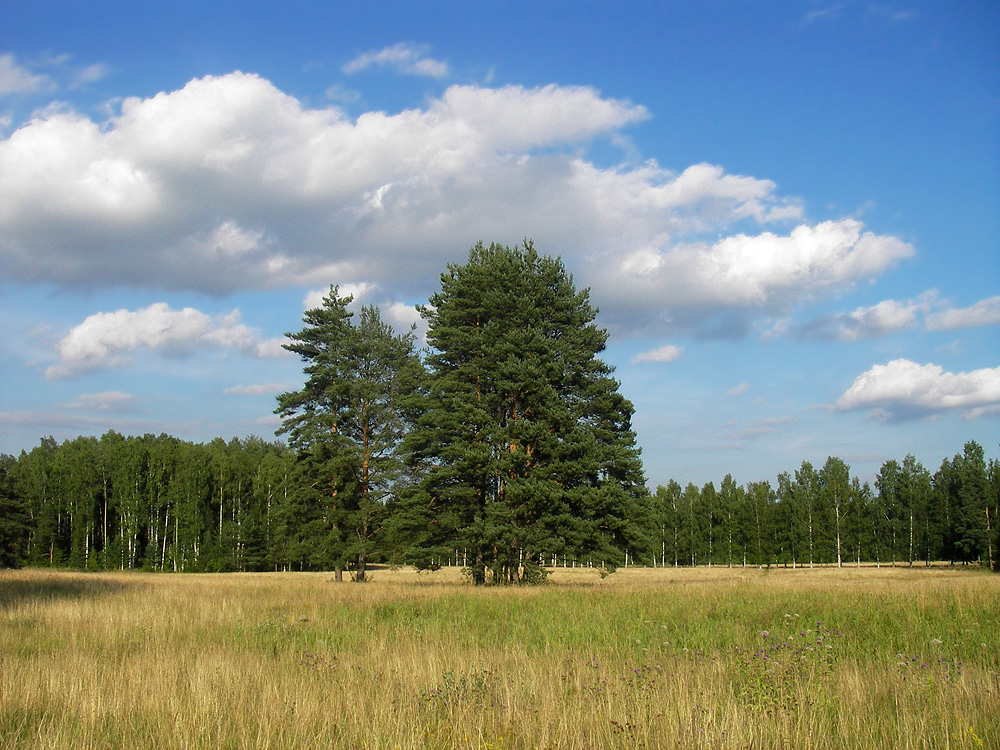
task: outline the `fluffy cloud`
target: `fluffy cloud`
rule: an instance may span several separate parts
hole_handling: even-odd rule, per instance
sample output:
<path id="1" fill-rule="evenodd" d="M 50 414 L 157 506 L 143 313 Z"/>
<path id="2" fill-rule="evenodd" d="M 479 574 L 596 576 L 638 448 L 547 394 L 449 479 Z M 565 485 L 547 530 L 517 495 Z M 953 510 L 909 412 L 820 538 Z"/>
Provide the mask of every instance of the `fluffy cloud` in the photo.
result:
<path id="1" fill-rule="evenodd" d="M 371 300 L 378 287 L 374 284 L 363 282 L 338 285 L 338 294 L 342 297 L 352 296 L 352 301 L 348 306 L 349 311 L 356 314 L 363 305 L 373 305 L 378 308 L 381 318 L 399 333 L 407 333 L 416 325 L 415 334 L 419 340 L 424 340 L 427 328 L 427 324 L 418 311 L 416 305 L 393 301 L 384 300 L 376 304 Z M 329 293 L 329 288 L 310 290 L 303 299 L 303 310 L 315 309 L 322 306 L 324 297 Z"/>
<path id="2" fill-rule="evenodd" d="M 28 93 L 51 87 L 51 80 L 46 76 L 33 73 L 18 65 L 13 54 L 0 55 L 0 96 L 18 93 Z"/>
<path id="3" fill-rule="evenodd" d="M 798 338 L 812 338 L 824 340 L 855 341 L 880 337 L 902 330 L 913 327 L 917 324 L 918 312 L 926 310 L 926 304 L 922 302 L 912 302 L 902 303 L 892 300 L 887 300 L 870 307 L 860 307 L 850 313 L 822 317 L 793 329 L 792 334 Z M 786 334 L 787 330 L 773 331 L 772 335 Z"/>
<path id="4" fill-rule="evenodd" d="M 70 112 L 55 112 L 24 125 L 0 144 L 0 254 L 10 279 L 88 285 L 142 284 L 223 293 L 238 289 L 366 280 L 432 279 L 450 259 L 481 237 L 523 236 L 541 225 L 541 218 L 574 172 L 569 156 L 527 157 L 532 149 L 577 144 L 646 117 L 642 108 L 599 97 L 592 89 L 549 86 L 543 89 L 452 87 L 423 111 L 410 110 L 394 115 L 371 111 L 351 123 L 338 109 L 308 110 L 258 76 L 234 74 L 195 80 L 180 90 L 146 99 L 126 99 L 119 116 L 102 125 Z"/>
<path id="5" fill-rule="evenodd" d="M 850 341 L 867 338 L 874 338 L 914 326 L 916 321 L 917 304 L 902 304 L 892 300 L 887 300 L 869 308 L 860 307 L 839 321 L 838 338 Z"/>
<path id="6" fill-rule="evenodd" d="M 713 244 L 681 244 L 664 250 L 651 248 L 637 250 L 622 259 L 613 278 L 613 286 L 631 298 L 668 299 L 676 306 L 710 306 L 716 308 L 774 308 L 828 289 L 846 286 L 858 280 L 877 275 L 914 252 L 911 246 L 891 236 L 878 236 L 864 231 L 860 222 L 852 219 L 824 222 L 815 226 L 800 225 L 784 237 L 768 232 L 753 236 L 742 234 L 724 238 Z"/>
<path id="7" fill-rule="evenodd" d="M 377 51 L 363 53 L 349 62 L 343 67 L 343 71 L 350 74 L 357 73 L 373 66 L 384 66 L 393 68 L 405 74 L 441 78 L 448 74 L 448 64 L 426 56 L 429 48 L 425 45 L 418 45 L 406 43 L 400 43 Z"/>
<path id="8" fill-rule="evenodd" d="M 963 410 L 965 418 L 973 418 L 996 411 L 1000 404 L 1000 367 L 981 369 L 966 373 L 952 373 L 935 364 L 922 365 L 905 359 L 896 359 L 884 365 L 876 365 L 858 377 L 847 391 L 841 396 L 836 405 L 838 409 L 845 410 L 868 408 L 875 409 L 877 414 L 889 418 L 900 418 L 922 414 L 928 414 L 951 410 Z"/>
<path id="9" fill-rule="evenodd" d="M 969 308 L 956 308 L 946 310 L 926 317 L 926 327 L 931 330 L 943 330 L 1000 324 L 1000 296 L 995 296 L 978 302 Z"/>
<path id="10" fill-rule="evenodd" d="M 428 325 L 427 321 L 422 318 L 416 306 L 397 302 L 380 305 L 380 312 L 383 320 L 394 328 L 397 332 L 406 333 L 415 327 L 415 334 L 418 340 L 425 340 Z"/>
<path id="11" fill-rule="evenodd" d="M 120 114 L 103 124 L 66 110 L 41 115 L 0 141 L 0 265 L 9 280 L 76 286 L 154 286 L 222 294 L 238 290 L 351 283 L 380 290 L 388 299 L 407 299 L 432 287 L 446 263 L 458 260 L 477 239 L 513 242 L 530 235 L 542 251 L 562 256 L 583 286 L 591 286 L 607 316 L 664 330 L 705 318 L 706 311 L 735 310 L 733 318 L 713 321 L 716 329 L 738 336 L 747 329 L 745 317 L 875 276 L 914 251 L 892 236 L 875 236 L 853 219 L 806 225 L 797 202 L 776 197 L 774 183 L 699 163 L 676 174 L 651 162 L 635 167 L 599 168 L 581 155 L 592 138 L 618 139 L 623 129 L 650 116 L 642 106 L 604 97 L 587 87 L 547 86 L 543 88 L 451 86 L 424 108 L 395 113 L 367 112 L 352 121 L 339 108 L 308 109 L 258 76 L 238 73 L 193 80 L 180 90 L 124 100 Z M 384 61 L 423 53 L 400 46 L 382 51 Z M 763 226 L 798 224 L 785 234 Z"/>
<path id="12" fill-rule="evenodd" d="M 48 379 L 57 379 L 124 365 L 130 362 L 135 351 L 142 349 L 156 350 L 170 354 L 188 353 L 200 347 L 212 347 L 234 349 L 253 357 L 274 357 L 286 355 L 278 340 L 260 341 L 253 330 L 240 323 L 239 311 L 234 311 L 228 315 L 214 318 L 192 308 L 173 310 L 164 303 L 158 303 L 137 311 L 121 310 L 111 313 L 98 313 L 90 316 L 74 328 L 57 345 L 58 363 L 46 369 Z"/>
<path id="13" fill-rule="evenodd" d="M 348 309 L 356 309 L 363 304 L 368 304 L 367 299 L 374 290 L 376 285 L 362 282 L 360 283 L 338 284 L 338 295 L 342 298 L 350 296 L 352 300 Z M 303 299 L 303 306 L 304 310 L 316 309 L 322 306 L 324 298 L 329 294 L 330 288 L 310 290 Z"/>
<path id="14" fill-rule="evenodd" d="M 684 348 L 673 345 L 666 345 L 659 348 L 638 354 L 630 358 L 633 363 L 651 362 L 668 363 L 680 358 Z"/>
<path id="15" fill-rule="evenodd" d="M 1000 296 L 984 299 L 967 308 L 950 308 L 932 314 L 929 310 L 943 306 L 936 290 L 929 290 L 914 300 L 903 302 L 887 300 L 870 307 L 860 307 L 852 312 L 820 317 L 802 324 L 794 324 L 788 320 L 777 321 L 764 336 L 770 338 L 788 335 L 802 339 L 853 341 L 875 338 L 918 326 L 922 315 L 925 330 L 947 330 L 1000 324 Z"/>

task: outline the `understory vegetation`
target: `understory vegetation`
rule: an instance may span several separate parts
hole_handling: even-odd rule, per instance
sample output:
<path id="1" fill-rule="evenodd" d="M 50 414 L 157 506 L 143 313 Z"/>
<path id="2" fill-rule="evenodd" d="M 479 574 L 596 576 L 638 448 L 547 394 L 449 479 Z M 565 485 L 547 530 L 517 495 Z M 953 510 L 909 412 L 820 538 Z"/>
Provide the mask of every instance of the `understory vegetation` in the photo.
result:
<path id="1" fill-rule="evenodd" d="M 558 749 L 663 747 L 848 748 L 984 748 L 1000 746 L 1000 634 L 995 623 L 1000 579 L 983 571 L 940 566 L 915 568 L 729 569 L 725 568 L 627 569 L 602 579 L 594 569 L 555 569 L 544 587 L 471 587 L 452 570 L 375 569 L 367 586 L 335 585 L 329 573 L 160 576 L 140 573 L 82 573 L 30 570 L 0 572 L 0 731 L 4 748 L 395 748 Z"/>

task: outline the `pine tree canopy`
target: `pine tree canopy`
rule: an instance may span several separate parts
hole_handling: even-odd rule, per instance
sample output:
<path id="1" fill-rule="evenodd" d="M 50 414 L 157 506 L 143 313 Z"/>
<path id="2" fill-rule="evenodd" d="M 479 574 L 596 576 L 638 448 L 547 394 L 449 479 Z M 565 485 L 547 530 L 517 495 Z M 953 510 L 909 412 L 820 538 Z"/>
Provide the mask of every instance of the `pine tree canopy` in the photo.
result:
<path id="1" fill-rule="evenodd" d="M 426 404 L 409 439 L 414 461 L 426 470 L 424 480 L 407 499 L 410 513 L 422 513 L 435 532 L 425 539 L 425 549 L 465 549 L 475 581 L 511 579 L 556 554 L 611 567 L 620 561 L 633 531 L 628 524 L 635 499 L 644 493 L 644 478 L 631 422 L 633 407 L 619 392 L 610 367 L 599 359 L 608 335 L 594 323 L 597 311 L 590 305 L 588 291 L 577 291 L 561 260 L 539 255 L 529 240 L 516 247 L 476 244 L 465 265 L 451 265 L 441 279 L 441 288 L 421 311 L 429 323 Z"/>
<path id="2" fill-rule="evenodd" d="M 303 331 L 287 334 L 290 341 L 285 348 L 300 355 L 305 363 L 306 382 L 303 389 L 278 396 L 278 412 L 297 454 L 295 495 L 287 511 L 296 517 L 289 524 L 299 530 L 296 547 L 305 561 L 317 567 L 351 567 L 358 581 L 364 580 L 367 560 L 375 548 L 388 494 L 398 489 L 404 467 L 398 450 L 408 427 L 404 404 L 419 382 L 420 362 L 414 350 L 414 334 L 397 335 L 382 321 L 377 308 L 363 307 L 358 325 L 351 325 L 350 296 L 342 297 L 334 286 L 319 307 L 305 311 Z"/>

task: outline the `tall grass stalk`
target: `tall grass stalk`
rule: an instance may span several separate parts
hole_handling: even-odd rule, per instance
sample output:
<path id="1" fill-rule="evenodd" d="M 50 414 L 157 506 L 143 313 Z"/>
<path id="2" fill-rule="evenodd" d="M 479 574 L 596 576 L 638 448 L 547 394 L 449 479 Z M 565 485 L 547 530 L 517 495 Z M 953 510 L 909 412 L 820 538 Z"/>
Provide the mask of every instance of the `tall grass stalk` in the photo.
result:
<path id="1" fill-rule="evenodd" d="M 971 570 L 848 569 L 842 570 L 626 569 L 602 580 L 594 570 L 556 570 L 547 585 L 534 588 L 474 589 L 453 572 L 376 571 L 374 583 L 336 584 L 325 574 L 157 575 L 11 571 L 0 572 L 0 748 L 476 748 L 483 750 L 534 748 L 1000 748 L 1000 578 Z"/>

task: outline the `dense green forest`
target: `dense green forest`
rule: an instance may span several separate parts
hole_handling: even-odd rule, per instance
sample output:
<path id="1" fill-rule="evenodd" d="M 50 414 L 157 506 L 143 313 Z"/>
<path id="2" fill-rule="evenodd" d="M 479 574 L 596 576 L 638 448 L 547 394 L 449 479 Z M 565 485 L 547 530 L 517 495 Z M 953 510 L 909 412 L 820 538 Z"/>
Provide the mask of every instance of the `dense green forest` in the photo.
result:
<path id="1" fill-rule="evenodd" d="M 417 352 L 414 333 L 396 334 L 374 307 L 363 307 L 357 319 L 336 287 L 303 317 L 304 329 L 289 334 L 285 348 L 301 357 L 305 378 L 302 389 L 278 395 L 277 409 L 288 444 L 254 438 L 194 444 L 165 435 L 81 437 L 58 444 L 50 437 L 18 457 L 0 456 L 0 564 L 165 571 L 334 570 L 364 581 L 369 563 L 411 563 L 422 569 L 452 564 L 465 566 L 475 584 L 543 580 L 546 565 L 723 565 L 910 564 L 941 560 L 997 567 L 1000 464 L 973 441 L 932 473 L 911 456 L 885 462 L 871 486 L 856 479 L 845 462 L 832 456 L 819 468 L 804 461 L 795 472 L 740 487 L 729 475 L 701 487 L 672 481 L 652 493 L 647 490 L 632 423 L 633 409 L 600 356 L 607 341 L 586 290 L 578 291 L 560 260 L 538 254 L 528 240 L 516 247 L 476 244 L 464 265 L 450 265 L 422 315 L 428 322 L 427 351 Z"/>
<path id="2" fill-rule="evenodd" d="M 323 547 L 322 530 L 303 524 L 295 486 L 296 454 L 284 445 L 255 438 L 195 444 L 164 435 L 131 437 L 109 432 L 99 438 L 81 437 L 58 444 L 49 437 L 18 457 L 3 456 L 0 465 L 0 565 L 68 566 L 87 569 L 141 569 L 159 571 L 243 571 L 332 569 L 341 561 L 316 554 Z M 628 530 L 627 545 L 614 560 L 587 559 L 557 548 L 544 555 L 546 565 L 625 564 L 650 565 L 792 565 L 829 564 L 867 562 L 917 564 L 932 561 L 973 562 L 996 566 L 998 541 L 995 522 L 1000 494 L 1000 461 L 985 460 L 982 447 L 971 441 L 953 458 L 945 459 L 933 474 L 911 457 L 883 464 L 873 487 L 850 476 L 848 465 L 834 456 L 818 468 L 806 463 L 792 473 L 782 473 L 774 484 L 764 481 L 738 485 L 729 477 L 700 486 L 671 482 L 640 498 Z M 394 504 L 390 497 L 372 545 L 372 562 L 404 562 L 407 542 L 386 516 Z M 442 565 L 468 562 L 461 547 L 436 561 Z"/>

